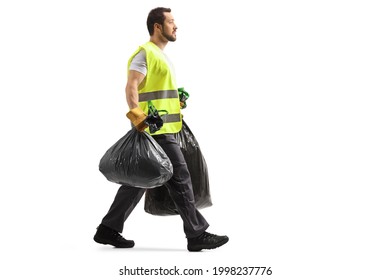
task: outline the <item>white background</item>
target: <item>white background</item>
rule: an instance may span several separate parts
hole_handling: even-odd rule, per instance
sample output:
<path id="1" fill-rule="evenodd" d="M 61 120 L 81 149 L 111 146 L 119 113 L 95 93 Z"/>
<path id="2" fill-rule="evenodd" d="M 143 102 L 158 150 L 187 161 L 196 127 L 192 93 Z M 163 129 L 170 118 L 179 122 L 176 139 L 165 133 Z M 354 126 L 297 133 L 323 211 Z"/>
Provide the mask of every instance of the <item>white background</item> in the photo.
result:
<path id="1" fill-rule="evenodd" d="M 199 277 L 164 277 L 168 279 L 203 279 L 226 278 L 211 275 L 213 266 L 271 266 L 274 274 L 263 279 L 389 279 L 389 194 L 390 141 L 389 84 L 390 70 L 389 9 L 385 1 L 162 1 L 1 1 L 0 3 L 1 135 L 1 237 L 1 279 L 162 279 L 157 277 L 118 276 L 122 267 L 167 268 L 173 267 L 210 269 L 210 275 Z M 167 46 L 166 51 L 175 65 L 179 86 L 184 86 L 191 95 L 184 113 L 185 119 L 198 139 L 208 164 L 214 206 L 201 211 L 211 224 L 210 232 L 229 235 L 230 243 L 216 250 L 197 253 L 188 253 L 180 217 L 155 217 L 143 212 L 143 200 L 126 222 L 124 236 L 135 240 L 136 247 L 128 251 L 95 244 L 92 239 L 96 227 L 112 202 L 118 186 L 105 180 L 98 170 L 98 162 L 105 151 L 129 129 L 124 91 L 127 60 L 137 46 L 147 41 L 146 18 L 149 11 L 156 6 L 169 6 L 179 28 L 177 41 Z M 261 276 L 236 276 L 231 279 L 259 279 Z"/>

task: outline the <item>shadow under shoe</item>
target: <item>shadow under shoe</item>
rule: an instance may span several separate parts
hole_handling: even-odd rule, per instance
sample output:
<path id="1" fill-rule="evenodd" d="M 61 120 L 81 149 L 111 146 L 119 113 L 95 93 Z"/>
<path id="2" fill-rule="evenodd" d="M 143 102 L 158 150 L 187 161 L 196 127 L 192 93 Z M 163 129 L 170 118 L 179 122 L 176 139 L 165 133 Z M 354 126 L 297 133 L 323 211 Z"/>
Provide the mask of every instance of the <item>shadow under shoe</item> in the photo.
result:
<path id="1" fill-rule="evenodd" d="M 104 225 L 100 224 L 97 229 L 97 231 L 93 239 L 97 243 L 106 245 L 108 244 L 113 246 L 117 248 L 130 248 L 134 247 L 135 244 L 133 240 L 128 240 L 124 238 L 123 237 L 120 233 Z"/>
<path id="2" fill-rule="evenodd" d="M 230 240 L 227 236 L 220 236 L 206 232 L 204 232 L 204 233 L 197 237 L 193 238 L 188 238 L 188 243 L 187 248 L 188 250 L 193 252 L 200 251 L 204 249 L 214 249 L 219 247 L 225 244 Z"/>

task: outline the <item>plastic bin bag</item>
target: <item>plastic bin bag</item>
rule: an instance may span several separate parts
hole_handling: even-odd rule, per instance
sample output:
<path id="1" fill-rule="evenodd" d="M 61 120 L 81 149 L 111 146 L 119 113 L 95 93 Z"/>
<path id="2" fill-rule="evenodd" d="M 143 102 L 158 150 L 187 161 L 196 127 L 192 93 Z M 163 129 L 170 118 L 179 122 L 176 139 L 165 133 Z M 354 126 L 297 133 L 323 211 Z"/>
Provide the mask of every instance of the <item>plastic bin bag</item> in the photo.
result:
<path id="1" fill-rule="evenodd" d="M 183 126 L 181 131 L 177 134 L 175 136 L 180 146 L 187 164 L 191 177 L 196 207 L 200 209 L 211 206 L 212 204 L 210 193 L 208 171 L 206 162 L 201 152 L 198 142 L 186 123 L 183 120 Z M 148 213 L 154 215 L 172 215 L 179 214 L 174 203 L 170 196 L 166 187 L 163 186 L 158 188 L 150 189 L 146 190 L 144 210 Z"/>
<path id="2" fill-rule="evenodd" d="M 168 157 L 163 150 L 151 136 L 145 132 L 140 132 L 133 128 L 129 132 L 116 142 L 113 146 L 109 148 L 100 161 L 99 168 L 100 172 L 110 181 L 115 183 L 142 188 L 153 188 L 162 185 L 172 177 L 173 173 L 173 167 Z"/>

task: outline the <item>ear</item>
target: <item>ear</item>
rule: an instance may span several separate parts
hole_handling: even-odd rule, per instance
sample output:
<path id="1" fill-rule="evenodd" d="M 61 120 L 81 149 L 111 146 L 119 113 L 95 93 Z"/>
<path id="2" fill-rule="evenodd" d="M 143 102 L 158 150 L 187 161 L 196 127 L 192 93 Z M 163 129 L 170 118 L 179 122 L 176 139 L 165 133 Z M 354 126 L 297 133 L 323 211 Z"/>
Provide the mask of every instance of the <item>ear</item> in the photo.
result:
<path id="1" fill-rule="evenodd" d="M 161 24 L 155 23 L 154 26 L 154 30 L 158 30 L 162 31 L 162 27 Z"/>

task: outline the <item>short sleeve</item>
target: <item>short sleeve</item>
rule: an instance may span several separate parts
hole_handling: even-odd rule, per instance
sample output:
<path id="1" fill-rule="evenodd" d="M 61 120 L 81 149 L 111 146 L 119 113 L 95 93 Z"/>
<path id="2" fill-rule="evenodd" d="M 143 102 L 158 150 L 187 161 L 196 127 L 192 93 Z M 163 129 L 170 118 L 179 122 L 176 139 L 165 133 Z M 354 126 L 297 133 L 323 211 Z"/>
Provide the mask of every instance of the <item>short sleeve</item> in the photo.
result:
<path id="1" fill-rule="evenodd" d="M 146 55 L 145 51 L 143 50 L 142 50 L 136 54 L 132 60 L 130 65 L 129 70 L 134 70 L 141 73 L 146 76 L 147 72 Z"/>

